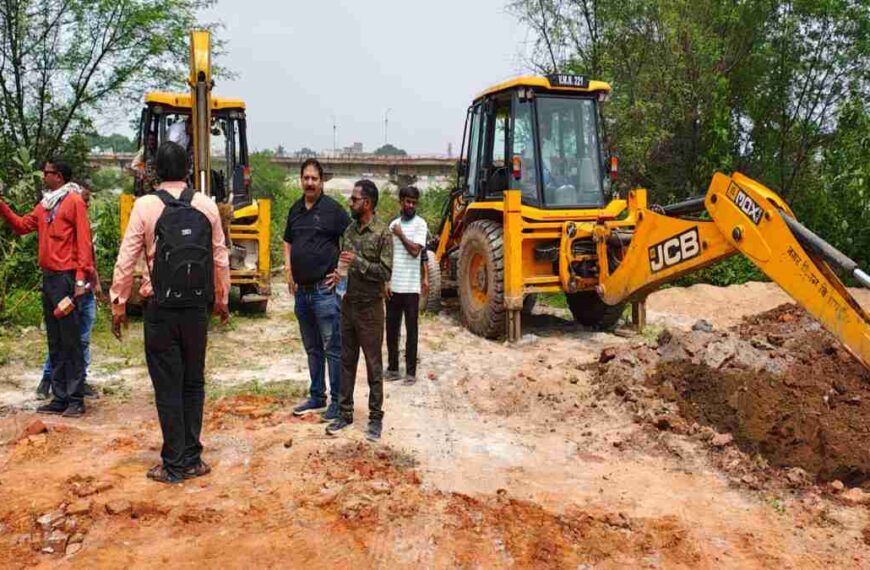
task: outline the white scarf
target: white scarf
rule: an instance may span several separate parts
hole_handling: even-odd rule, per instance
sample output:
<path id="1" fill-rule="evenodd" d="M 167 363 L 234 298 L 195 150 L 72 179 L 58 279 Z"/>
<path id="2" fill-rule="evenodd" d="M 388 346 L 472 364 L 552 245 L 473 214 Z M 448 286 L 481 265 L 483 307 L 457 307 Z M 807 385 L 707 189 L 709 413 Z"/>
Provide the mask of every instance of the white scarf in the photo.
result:
<path id="1" fill-rule="evenodd" d="M 68 182 L 56 190 L 50 191 L 45 191 L 42 198 L 41 203 L 45 211 L 49 213 L 50 220 L 54 218 L 55 211 L 53 211 L 57 206 L 70 191 L 72 191 L 80 194 L 82 190 L 80 186 L 73 182 Z"/>
<path id="2" fill-rule="evenodd" d="M 74 182 L 68 182 L 56 190 L 48 190 L 43 193 L 43 197 L 41 203 L 46 211 L 50 211 L 65 197 L 68 192 L 72 191 L 81 195 L 82 190 L 80 186 Z"/>

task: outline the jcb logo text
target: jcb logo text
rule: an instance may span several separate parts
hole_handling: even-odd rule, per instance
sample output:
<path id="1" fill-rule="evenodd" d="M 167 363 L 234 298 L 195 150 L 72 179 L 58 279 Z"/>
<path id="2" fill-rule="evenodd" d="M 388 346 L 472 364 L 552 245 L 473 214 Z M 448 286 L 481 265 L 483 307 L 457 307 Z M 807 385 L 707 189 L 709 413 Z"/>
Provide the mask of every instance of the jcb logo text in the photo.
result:
<path id="1" fill-rule="evenodd" d="M 654 273 L 669 268 L 699 255 L 701 250 L 698 232 L 697 228 L 695 227 L 649 248 L 650 270 Z"/>

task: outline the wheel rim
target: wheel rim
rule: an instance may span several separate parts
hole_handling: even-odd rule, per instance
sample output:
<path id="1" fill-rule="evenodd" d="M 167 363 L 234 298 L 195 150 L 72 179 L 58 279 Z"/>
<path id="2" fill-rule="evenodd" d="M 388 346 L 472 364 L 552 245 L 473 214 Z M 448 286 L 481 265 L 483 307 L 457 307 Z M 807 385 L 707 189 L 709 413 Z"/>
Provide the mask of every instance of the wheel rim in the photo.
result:
<path id="1" fill-rule="evenodd" d="M 488 277 L 487 264 L 484 256 L 475 253 L 470 261 L 468 278 L 470 282 L 471 296 L 476 305 L 482 306 L 486 304 L 488 299 Z"/>

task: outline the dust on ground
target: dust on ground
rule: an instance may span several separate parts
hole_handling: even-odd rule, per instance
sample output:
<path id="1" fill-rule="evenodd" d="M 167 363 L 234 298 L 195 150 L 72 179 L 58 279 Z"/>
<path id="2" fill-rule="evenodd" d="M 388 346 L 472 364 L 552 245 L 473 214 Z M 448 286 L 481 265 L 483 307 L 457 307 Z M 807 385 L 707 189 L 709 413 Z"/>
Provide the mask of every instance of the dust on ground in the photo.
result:
<path id="1" fill-rule="evenodd" d="M 215 329 L 210 336 L 204 458 L 215 468 L 211 475 L 170 488 L 146 480 L 144 472 L 159 460 L 160 437 L 148 379 L 141 358 L 141 325 L 132 324 L 124 354 L 99 332 L 94 351 L 94 383 L 109 391 L 81 421 L 37 418 L 29 393 L 35 385 L 39 332 L 30 330 L 17 340 L 31 349 L 14 352 L 0 370 L 0 397 L 6 406 L 0 426 L 0 566 L 155 567 L 180 560 L 226 567 L 257 567 L 606 568 L 870 568 L 870 555 L 864 542 L 867 512 L 859 495 L 789 471 L 800 484 L 778 486 L 745 483 L 753 458 L 708 426 L 704 417 L 682 412 L 677 401 L 646 397 L 655 362 L 626 368 L 621 396 L 604 386 L 598 363 L 602 351 L 612 351 L 614 363 L 657 347 L 656 342 L 587 331 L 545 310 L 526 320 L 520 346 L 484 340 L 461 329 L 454 306 L 422 321 L 417 385 L 387 384 L 383 443 L 364 442 L 366 382 L 358 382 L 354 428 L 344 437 L 329 439 L 315 418 L 293 419 L 289 409 L 306 387 L 307 368 L 289 298 L 278 283 L 267 318 L 239 317 L 229 329 Z M 704 291 L 690 288 L 691 305 L 681 309 L 674 289 L 659 306 L 655 294 L 649 302 L 668 322 L 694 321 Z M 735 319 L 761 311 L 733 303 L 732 291 L 713 289 L 706 300 L 707 316 L 742 311 Z M 656 428 L 655 399 L 670 412 L 669 425 L 687 424 L 686 430 Z M 759 295 L 757 306 L 768 301 L 772 285 L 738 293 Z M 725 458 L 737 459 L 747 474 L 736 477 Z"/>

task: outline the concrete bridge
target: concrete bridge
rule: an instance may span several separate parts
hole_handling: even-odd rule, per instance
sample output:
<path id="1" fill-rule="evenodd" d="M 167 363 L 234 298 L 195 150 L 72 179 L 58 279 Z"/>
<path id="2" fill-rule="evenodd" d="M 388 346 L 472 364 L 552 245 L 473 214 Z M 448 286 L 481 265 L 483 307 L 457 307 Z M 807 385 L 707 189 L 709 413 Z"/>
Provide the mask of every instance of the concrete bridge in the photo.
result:
<path id="1" fill-rule="evenodd" d="M 456 174 L 456 159 L 437 155 L 382 156 L 362 154 L 335 154 L 314 156 L 321 162 L 327 178 L 338 177 L 361 177 L 386 178 L 400 185 L 412 183 L 421 177 L 434 178 L 441 177 L 450 178 Z M 101 153 L 89 155 L 89 164 L 96 168 L 109 167 L 127 168 L 134 158 L 134 153 Z M 272 156 L 271 163 L 286 167 L 291 174 L 298 175 L 299 169 L 308 156 Z M 214 157 L 216 161 L 222 157 Z"/>

